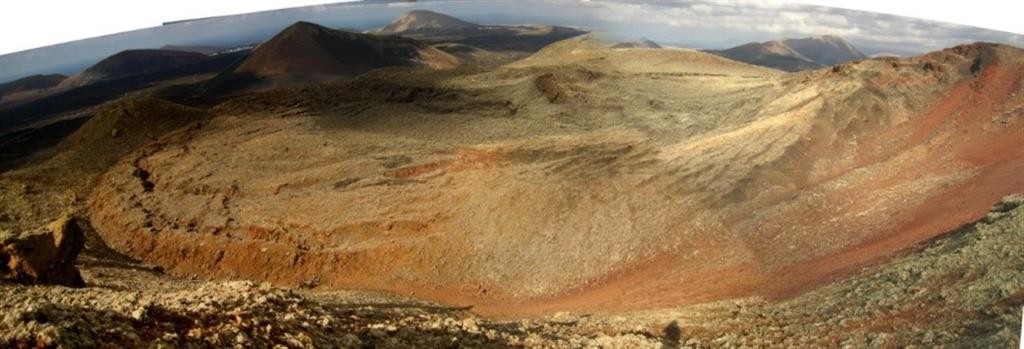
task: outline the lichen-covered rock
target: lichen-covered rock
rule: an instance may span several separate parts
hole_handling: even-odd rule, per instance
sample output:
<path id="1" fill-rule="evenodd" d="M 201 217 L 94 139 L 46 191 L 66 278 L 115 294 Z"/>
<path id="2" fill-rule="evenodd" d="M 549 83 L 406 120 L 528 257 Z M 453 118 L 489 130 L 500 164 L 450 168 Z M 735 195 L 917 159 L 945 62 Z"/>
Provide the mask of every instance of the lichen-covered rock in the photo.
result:
<path id="1" fill-rule="evenodd" d="M 29 284 L 46 284 L 79 287 L 84 286 L 84 282 L 79 272 L 74 265 L 75 260 L 84 247 L 84 234 L 73 216 L 63 216 L 46 227 L 27 232 L 16 233 L 10 231 L 0 232 L 0 277 L 7 281 Z"/>

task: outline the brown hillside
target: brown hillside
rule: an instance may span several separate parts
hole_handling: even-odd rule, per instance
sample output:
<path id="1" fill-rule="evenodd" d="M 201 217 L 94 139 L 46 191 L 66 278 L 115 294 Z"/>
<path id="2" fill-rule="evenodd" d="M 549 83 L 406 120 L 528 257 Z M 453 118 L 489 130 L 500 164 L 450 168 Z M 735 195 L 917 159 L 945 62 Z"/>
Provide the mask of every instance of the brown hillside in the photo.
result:
<path id="1" fill-rule="evenodd" d="M 829 35 L 824 36 L 798 39 L 787 39 L 783 41 L 784 44 L 805 57 L 819 64 L 826 65 L 831 65 L 864 59 L 869 58 L 852 45 L 841 38 Z"/>
<path id="2" fill-rule="evenodd" d="M 376 68 L 389 67 L 424 67 L 432 69 L 449 69 L 458 65 L 458 60 L 446 53 L 412 39 L 337 31 L 307 22 L 299 22 L 287 28 L 270 40 L 257 47 L 251 55 L 229 74 L 220 78 L 248 79 L 263 85 L 282 85 L 330 80 L 342 77 L 352 77 Z"/>
<path id="3" fill-rule="evenodd" d="M 827 36 L 798 39 L 789 39 L 746 44 L 724 50 L 712 50 L 708 52 L 742 62 L 774 68 L 787 71 L 797 71 L 813 69 L 867 58 L 866 56 L 846 41 L 838 37 L 825 35 Z"/>
<path id="4" fill-rule="evenodd" d="M 463 44 L 491 51 L 518 52 L 534 52 L 551 43 L 581 35 L 587 32 L 568 27 L 545 25 L 480 25 L 468 22 L 443 14 L 429 11 L 415 10 L 398 17 L 390 24 L 373 32 L 380 34 L 395 34 L 433 44 Z"/>
<path id="5" fill-rule="evenodd" d="M 750 43 L 724 50 L 718 51 L 708 51 L 708 52 L 738 61 L 788 71 L 799 71 L 820 68 L 821 64 L 815 62 L 797 52 L 783 43 L 778 41 L 771 41 L 763 43 Z"/>
<path id="6" fill-rule="evenodd" d="M 6 83 L 0 84 L 0 104 L 15 102 L 47 94 L 48 89 L 56 86 L 67 78 L 67 76 L 56 74 L 50 75 L 34 75 Z"/>
<path id="7" fill-rule="evenodd" d="M 583 38 L 564 41 L 496 71 L 450 76 L 428 71 L 369 74 L 353 81 L 308 89 L 294 97 L 271 93 L 253 97 L 244 104 L 261 106 L 262 114 L 227 109 L 210 124 L 160 148 L 131 154 L 106 173 L 91 197 L 90 217 L 98 232 L 117 250 L 165 268 L 172 274 L 219 278 L 254 278 L 279 284 L 388 290 L 453 304 L 473 305 L 475 311 L 495 315 L 543 314 L 559 310 L 604 311 L 671 306 L 747 296 L 783 297 L 801 293 L 987 214 L 990 204 L 1008 193 L 1023 192 L 1024 148 L 1020 146 L 1024 54 L 1017 48 L 980 43 L 902 60 L 871 60 L 791 76 L 699 52 L 680 50 L 615 50 Z M 288 110 L 289 118 L 278 118 L 275 110 Z"/>
<path id="8" fill-rule="evenodd" d="M 125 99 L 99 106 L 93 116 L 57 145 L 56 154 L 42 162 L 0 174 L 0 187 L 5 191 L 0 197 L 0 215 L 7 217 L 0 220 L 0 229 L 11 225 L 24 227 L 41 224 L 77 205 L 85 198 L 101 174 L 125 155 L 136 149 L 143 147 L 182 127 L 195 126 L 210 116 L 206 111 L 152 98 Z M 17 189 L 25 185 L 30 185 L 22 190 Z"/>
<path id="9" fill-rule="evenodd" d="M 384 34 L 402 35 L 409 34 L 421 31 L 459 31 L 479 28 L 478 24 L 469 22 L 450 16 L 432 11 L 422 10 L 410 11 L 399 17 L 386 26 L 376 31 L 377 33 Z"/>
<path id="10" fill-rule="evenodd" d="M 160 71 L 202 62 L 211 58 L 207 55 L 199 53 L 173 50 L 140 49 L 138 50 L 126 50 L 106 58 L 88 68 L 84 71 L 65 80 L 59 85 L 59 89 L 68 89 L 86 85 L 98 81 L 115 79 L 152 72 Z"/>
<path id="11" fill-rule="evenodd" d="M 658 49 L 663 47 L 650 39 L 643 38 L 636 41 L 628 42 L 620 42 L 615 44 L 610 47 L 614 48 L 645 48 Z"/>
<path id="12" fill-rule="evenodd" d="M 52 87 L 58 84 L 62 81 L 67 78 L 67 76 L 56 74 L 50 75 L 34 75 L 6 83 L 0 84 L 0 97 L 11 94 Z"/>

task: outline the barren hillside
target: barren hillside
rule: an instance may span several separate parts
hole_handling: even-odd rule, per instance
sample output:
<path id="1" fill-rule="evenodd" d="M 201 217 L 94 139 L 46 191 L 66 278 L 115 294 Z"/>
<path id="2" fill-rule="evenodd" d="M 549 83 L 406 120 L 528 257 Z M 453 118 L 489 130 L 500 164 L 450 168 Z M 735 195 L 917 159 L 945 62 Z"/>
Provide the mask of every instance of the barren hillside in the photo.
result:
<path id="1" fill-rule="evenodd" d="M 372 32 L 379 34 L 399 35 L 434 44 L 459 44 L 468 45 L 492 51 L 513 52 L 533 52 L 555 42 L 584 34 L 585 32 L 574 28 L 546 25 L 483 25 L 469 22 L 444 14 L 423 10 L 413 10 L 397 18 L 388 25 Z"/>
<path id="2" fill-rule="evenodd" d="M 614 48 L 647 48 L 658 49 L 663 47 L 655 42 L 645 38 L 638 39 L 640 40 L 629 42 L 620 42 L 615 44 L 610 47 Z"/>
<path id="3" fill-rule="evenodd" d="M 839 37 L 828 35 L 823 36 L 798 39 L 788 39 L 781 41 L 787 46 L 798 52 L 805 57 L 817 63 L 825 65 L 831 65 L 864 59 L 868 57 L 848 42 Z"/>
<path id="4" fill-rule="evenodd" d="M 61 126 L 69 133 L 47 155 L 0 176 L 0 346 L 29 347 L 110 345 L 348 347 L 736 347 L 740 346 L 879 347 L 913 345 L 1003 347 L 1014 344 L 1024 281 L 1024 259 L 1015 244 L 1024 232 L 1023 192 L 1024 50 L 995 44 L 964 45 L 916 57 L 870 59 L 794 74 L 685 49 L 614 48 L 587 35 L 560 41 L 527 56 L 454 42 L 427 44 L 413 39 L 341 32 L 299 22 L 199 89 L 242 74 L 264 80 L 235 81 L 233 97 L 203 99 L 191 106 L 149 97 L 128 97 L 94 107 L 85 123 Z M 80 274 L 85 288 L 20 284 L 52 279 L 48 270 Z"/>
<path id="5" fill-rule="evenodd" d="M 108 57 L 83 71 L 61 82 L 58 88 L 64 90 L 86 85 L 100 81 L 120 78 L 179 67 L 202 62 L 211 58 L 207 55 L 199 53 L 171 50 L 142 49 L 138 50 L 127 50 Z"/>
<path id="6" fill-rule="evenodd" d="M 99 234 L 117 250 L 181 276 L 259 279 L 282 285 L 386 290 L 451 304 L 472 305 L 479 314 L 531 315 L 566 309 L 605 312 L 691 304 L 746 296 L 787 297 L 811 290 L 980 217 L 1003 195 L 1023 191 L 1024 148 L 1020 147 L 1023 60 L 1020 49 L 988 44 L 969 45 L 904 60 L 870 60 L 791 76 L 694 51 L 615 49 L 580 38 L 553 45 L 524 60 L 484 73 L 404 72 L 377 71 L 337 85 L 249 96 L 214 109 L 221 115 L 202 127 L 127 156 L 104 175 L 90 198 L 89 215 Z"/>
<path id="7" fill-rule="evenodd" d="M 307 22 L 300 22 L 290 26 L 270 40 L 258 46 L 252 54 L 232 70 L 223 74 L 212 82 L 213 89 L 220 91 L 246 90 L 329 81 L 343 77 L 352 77 L 376 68 L 389 67 L 428 67 L 434 69 L 449 69 L 459 65 L 458 59 L 442 51 L 412 39 L 393 36 L 384 36 L 338 31 Z"/>
<path id="8" fill-rule="evenodd" d="M 55 73 L 50 75 L 35 75 L 12 81 L 0 84 L 0 103 L 6 103 L 28 97 L 42 90 L 55 86 L 68 77 Z"/>
<path id="9" fill-rule="evenodd" d="M 723 50 L 712 50 L 708 52 L 739 61 L 789 71 L 800 71 L 812 69 L 859 60 L 867 58 L 863 53 L 841 38 L 833 36 L 825 35 L 826 36 L 798 39 L 788 39 L 746 44 Z"/>

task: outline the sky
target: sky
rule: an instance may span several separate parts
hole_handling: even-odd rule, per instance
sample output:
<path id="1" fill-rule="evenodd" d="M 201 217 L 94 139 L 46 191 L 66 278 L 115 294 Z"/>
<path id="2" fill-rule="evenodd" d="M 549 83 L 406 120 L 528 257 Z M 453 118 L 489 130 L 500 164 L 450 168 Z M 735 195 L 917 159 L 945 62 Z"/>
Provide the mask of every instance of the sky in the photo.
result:
<path id="1" fill-rule="evenodd" d="M 660 42 L 667 41 L 697 48 L 724 48 L 744 42 L 826 35 L 842 37 L 867 53 L 891 53 L 899 55 L 911 55 L 976 41 L 993 42 L 1024 46 L 1024 36 L 1010 32 L 995 31 L 949 23 L 846 9 L 782 2 L 742 1 L 708 1 L 683 3 L 651 2 L 657 4 L 630 2 L 604 3 L 609 8 L 598 13 L 599 19 L 613 26 L 611 31 L 621 35 L 642 35 Z M 838 1 L 818 1 L 824 3 L 838 3 Z"/>
<path id="2" fill-rule="evenodd" d="M 842 37 L 867 54 L 914 55 L 975 41 L 996 42 L 1024 47 L 1023 21 L 1001 21 L 1018 13 L 1008 1 L 1000 4 L 989 0 L 928 3 L 902 0 L 849 2 L 834 0 L 793 0 L 802 2 L 731 0 L 673 1 L 601 0 L 423 0 L 414 3 L 386 1 L 337 3 L 293 8 L 289 7 L 319 3 L 325 0 L 221 0 L 131 1 L 97 0 L 90 1 L 14 0 L 0 6 L 0 29 L 7 33 L 0 42 L 0 83 L 35 74 L 74 74 L 108 56 L 126 49 L 158 48 L 164 45 L 201 45 L 227 47 L 254 44 L 267 39 L 295 21 L 303 20 L 331 27 L 366 29 L 379 28 L 410 9 L 428 9 L 484 24 L 544 24 L 573 26 L 596 32 L 613 40 L 634 40 L 644 37 L 666 45 L 705 49 L 722 49 L 754 41 L 829 35 Z M 981 21 L 986 27 L 1004 27 L 1012 32 L 991 30 L 949 23 L 840 8 L 809 5 L 805 3 L 851 8 L 876 10 L 941 18 L 948 11 L 965 21 Z M 160 24 L 196 18 L 207 18 L 164 25 Z M 905 5 L 884 5 L 916 3 L 918 11 Z M 52 44 L 84 38 L 89 38 L 57 45 Z M 281 10 L 249 13 L 267 9 Z"/>
<path id="3" fill-rule="evenodd" d="M 334 2 L 329 0 L 174 0 L 98 0 L 84 1 L 62 0 L 12 0 L 0 5 L 0 32 L 7 33 L 0 42 L 0 55 L 23 50 L 80 39 L 156 26 L 164 22 L 193 18 L 226 15 Z M 967 25 L 1016 33 L 1024 33 L 1024 21 L 1019 18 L 1024 11 L 1024 6 L 1020 2 L 1000 0 L 939 1 L 877 0 L 794 0 L 786 2 L 819 5 L 886 13 Z M 736 0 L 715 2 L 724 5 L 747 6 L 760 6 L 784 3 L 779 0 L 757 1 Z M 31 28 L 30 34 L 18 35 L 10 33 L 24 33 L 26 28 Z M 652 1 L 658 3 L 667 3 L 672 1 Z"/>
<path id="4" fill-rule="evenodd" d="M 8 53 L 81 39 L 156 26 L 164 22 L 194 18 L 235 14 L 335 2 L 330 0 L 175 0 L 92 0 L 88 1 L 70 0 L 6 0 L 0 7 L 0 33 L 24 33 L 27 27 L 32 31 L 24 35 L 5 35 L 0 42 L 0 54 Z"/>

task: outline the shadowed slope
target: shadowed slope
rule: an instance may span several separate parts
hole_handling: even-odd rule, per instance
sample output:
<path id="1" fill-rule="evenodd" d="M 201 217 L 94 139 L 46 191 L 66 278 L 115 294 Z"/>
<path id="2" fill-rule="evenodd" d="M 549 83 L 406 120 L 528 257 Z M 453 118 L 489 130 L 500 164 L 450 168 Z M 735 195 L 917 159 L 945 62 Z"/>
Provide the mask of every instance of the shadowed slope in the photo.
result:
<path id="1" fill-rule="evenodd" d="M 662 46 L 653 41 L 644 38 L 636 41 L 630 42 L 623 42 L 617 43 L 611 46 L 611 48 L 648 48 L 655 49 L 662 48 Z"/>
<path id="2" fill-rule="evenodd" d="M 35 75 L 6 83 L 0 85 L 0 107 L 27 100 L 47 94 L 49 89 L 56 86 L 68 77 L 57 73 L 52 75 Z"/>
<path id="3" fill-rule="evenodd" d="M 566 27 L 545 25 L 482 25 L 464 21 L 444 14 L 422 10 L 416 10 L 404 14 L 388 25 L 375 31 L 376 33 L 401 35 L 434 44 L 454 43 L 468 45 L 492 51 L 534 52 L 551 43 L 584 34 L 584 31 Z"/>
<path id="4" fill-rule="evenodd" d="M 751 43 L 720 51 L 707 51 L 733 60 L 762 66 L 774 68 L 786 71 L 797 71 L 819 68 L 821 65 L 807 58 L 781 42 L 775 41 L 763 43 Z"/>
<path id="5" fill-rule="evenodd" d="M 820 37 L 797 39 L 789 39 L 783 40 L 783 43 L 801 55 L 816 63 L 824 65 L 831 65 L 869 58 L 868 57 L 843 39 L 834 36 L 826 35 Z"/>
<path id="6" fill-rule="evenodd" d="M 164 70 L 199 63 L 211 58 L 200 53 L 171 50 L 141 49 L 139 50 L 126 50 L 106 58 L 80 73 L 65 80 L 59 85 L 59 89 L 68 89 L 85 85 L 100 81 L 109 80 Z"/>
<path id="7" fill-rule="evenodd" d="M 235 68 L 219 77 L 212 83 L 213 89 L 249 88 L 317 82 L 358 75 L 373 69 L 385 67 L 424 67 L 434 69 L 449 69 L 458 65 L 458 60 L 446 53 L 412 39 L 390 36 L 383 36 L 337 31 L 307 22 L 299 22 L 287 28 L 270 40 L 257 47 L 252 54 Z"/>
<path id="8" fill-rule="evenodd" d="M 7 95 L 26 92 L 34 90 L 43 89 L 55 86 L 65 79 L 67 78 L 67 76 L 56 74 L 50 75 L 34 75 L 6 83 L 0 84 L 0 100 L 7 96 Z"/>
<path id="9" fill-rule="evenodd" d="M 81 204 L 77 198 L 85 198 L 99 176 L 125 155 L 158 139 L 180 128 L 196 124 L 211 117 L 206 111 L 152 98 L 125 99 L 99 106 L 94 115 L 59 143 L 53 156 L 40 162 L 0 174 L 0 187 L 3 193 L 0 197 L 0 216 L 8 217 L 0 223 L 1 228 L 11 223 L 24 227 L 42 224 L 70 208 Z"/>
<path id="10" fill-rule="evenodd" d="M 815 69 L 824 66 L 868 58 L 864 54 L 842 39 L 834 36 L 822 36 L 822 37 L 798 39 L 789 39 L 756 43 L 750 43 L 724 50 L 709 50 L 708 52 L 738 61 L 789 71 L 797 71 Z"/>

